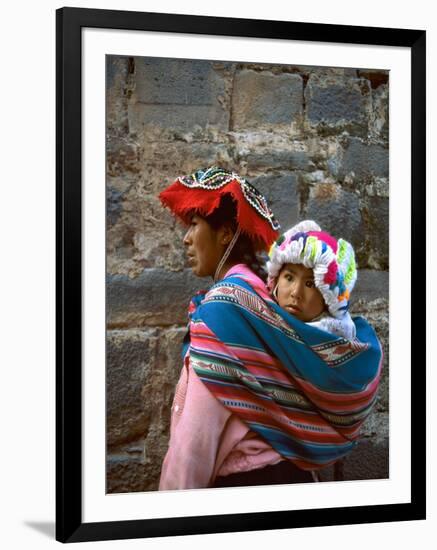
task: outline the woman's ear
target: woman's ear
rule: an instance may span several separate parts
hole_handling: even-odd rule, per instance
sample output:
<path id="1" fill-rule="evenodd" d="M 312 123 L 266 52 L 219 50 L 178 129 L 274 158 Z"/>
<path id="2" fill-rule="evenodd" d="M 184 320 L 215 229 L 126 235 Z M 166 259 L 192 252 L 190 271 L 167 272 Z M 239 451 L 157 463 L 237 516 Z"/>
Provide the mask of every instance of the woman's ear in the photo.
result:
<path id="1" fill-rule="evenodd" d="M 231 241 L 234 235 L 234 231 L 232 229 L 229 225 L 223 225 L 219 230 L 219 241 L 221 245 L 227 246 Z"/>

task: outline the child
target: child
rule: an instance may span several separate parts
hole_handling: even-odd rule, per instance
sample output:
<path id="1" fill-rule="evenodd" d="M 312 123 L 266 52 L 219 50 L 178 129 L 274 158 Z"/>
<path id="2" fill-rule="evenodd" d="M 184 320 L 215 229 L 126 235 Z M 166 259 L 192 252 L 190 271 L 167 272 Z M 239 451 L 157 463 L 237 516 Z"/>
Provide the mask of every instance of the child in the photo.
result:
<path id="1" fill-rule="evenodd" d="M 327 233 L 323 232 L 314 221 L 306 220 L 296 225 L 280 236 L 270 249 L 267 266 L 268 274 L 268 286 L 279 305 L 299 320 L 352 341 L 356 334 L 356 329 L 348 310 L 350 294 L 354 286 L 357 274 L 354 251 L 351 245 L 343 239 L 336 239 Z"/>

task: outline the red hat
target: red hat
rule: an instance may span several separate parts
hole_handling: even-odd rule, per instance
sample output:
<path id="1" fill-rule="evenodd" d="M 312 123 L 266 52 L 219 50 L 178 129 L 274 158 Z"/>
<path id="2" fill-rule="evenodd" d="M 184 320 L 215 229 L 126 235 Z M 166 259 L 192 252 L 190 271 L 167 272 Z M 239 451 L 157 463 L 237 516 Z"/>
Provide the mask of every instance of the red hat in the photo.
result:
<path id="1" fill-rule="evenodd" d="M 198 170 L 194 174 L 180 177 L 172 184 L 159 194 L 160 201 L 186 224 L 190 223 L 189 217 L 195 212 L 206 217 L 214 212 L 220 205 L 222 197 L 229 195 L 236 204 L 236 220 L 242 232 L 246 234 L 263 249 L 267 250 L 278 235 L 279 224 L 270 209 L 264 196 L 248 182 L 237 174 L 216 167 L 212 167 L 205 170 Z"/>

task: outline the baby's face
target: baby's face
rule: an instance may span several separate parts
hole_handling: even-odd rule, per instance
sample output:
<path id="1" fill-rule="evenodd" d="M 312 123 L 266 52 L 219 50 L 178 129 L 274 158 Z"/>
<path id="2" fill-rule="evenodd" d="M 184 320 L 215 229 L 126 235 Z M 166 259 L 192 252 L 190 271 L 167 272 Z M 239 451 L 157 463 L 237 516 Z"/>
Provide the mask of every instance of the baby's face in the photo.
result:
<path id="1" fill-rule="evenodd" d="M 321 314 L 325 308 L 325 303 L 321 294 L 314 284 L 313 270 L 300 264 L 291 264 L 289 263 L 284 265 L 279 275 L 278 280 L 277 297 L 279 305 L 300 320 L 306 322 L 313 320 Z"/>

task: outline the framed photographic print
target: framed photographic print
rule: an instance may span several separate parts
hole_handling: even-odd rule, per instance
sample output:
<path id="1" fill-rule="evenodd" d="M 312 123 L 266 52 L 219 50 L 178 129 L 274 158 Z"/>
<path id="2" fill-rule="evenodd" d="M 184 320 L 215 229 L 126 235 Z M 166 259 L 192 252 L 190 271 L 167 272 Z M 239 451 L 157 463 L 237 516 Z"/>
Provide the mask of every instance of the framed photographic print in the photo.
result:
<path id="1" fill-rule="evenodd" d="M 418 283 L 418 258 L 425 258 L 425 31 L 102 10 L 61 8 L 57 16 L 57 540 L 69 542 L 425 519 L 425 337 L 411 319 L 425 316 L 425 299 L 412 301 L 411 288 Z M 260 219 L 279 235 L 307 219 L 319 225 L 299 225 L 299 237 L 335 254 L 328 288 L 317 280 L 319 261 L 305 265 L 313 278 L 305 287 L 318 293 L 322 309 L 305 318 L 305 301 L 289 306 L 282 323 L 280 279 L 265 284 L 269 246 L 228 262 L 242 230 L 254 241 L 264 232 Z M 211 344 L 206 355 L 218 364 L 212 381 L 201 375 L 192 326 L 211 328 L 198 316 L 198 305 L 213 301 L 210 289 L 225 262 L 249 270 L 247 291 L 252 292 L 257 268 L 264 291 L 238 302 L 239 309 L 250 309 L 264 338 L 263 350 L 236 330 L 236 318 L 226 317 L 218 323 L 232 341 L 232 354 L 216 331 L 206 333 Z M 212 198 L 233 184 L 238 191 L 235 228 L 219 217 L 217 227 L 197 204 L 199 190 Z M 306 330 L 320 333 L 330 315 L 343 321 L 323 340 L 312 343 L 299 360 L 275 335 L 280 330 L 302 347 Z M 293 379 L 277 381 L 246 370 L 246 363 L 283 372 L 289 355 Z M 193 226 L 200 212 L 200 225 L 207 221 L 208 240 L 196 245 Z M 359 331 L 363 322 L 375 336 L 376 356 Z M 180 195 L 170 206 L 161 193 L 173 185 Z M 210 268 L 201 251 L 221 251 Z M 274 412 L 266 419 L 260 399 L 272 404 Z M 230 301 L 230 282 L 215 303 Z M 285 414 L 291 428 L 279 429 L 276 420 Z M 247 232 L 239 208 L 247 206 Z M 344 306 L 340 316 L 329 295 Z"/>

